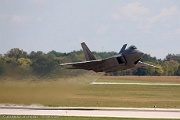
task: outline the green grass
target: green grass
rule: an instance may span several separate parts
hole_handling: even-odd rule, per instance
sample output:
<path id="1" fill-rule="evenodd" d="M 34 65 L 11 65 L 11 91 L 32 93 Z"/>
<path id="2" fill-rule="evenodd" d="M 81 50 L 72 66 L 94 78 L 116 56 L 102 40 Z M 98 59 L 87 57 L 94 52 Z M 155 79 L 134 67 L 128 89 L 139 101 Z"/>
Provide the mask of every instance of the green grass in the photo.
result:
<path id="1" fill-rule="evenodd" d="M 68 79 L 59 81 L 60 80 L 50 80 L 46 82 L 31 82 L 33 81 L 25 82 L 16 82 L 18 81 L 10 82 L 1 82 L 0 87 L 0 104 L 22 104 L 24 105 L 39 104 L 47 106 L 54 106 L 87 107 L 131 107 L 152 108 L 155 106 L 159 108 L 180 108 L 180 86 L 146 86 L 140 85 L 142 86 L 136 85 L 93 85 L 87 84 L 87 78 L 84 82 L 82 77 L 80 81 L 77 77 L 72 79 Z M 123 82 L 121 81 L 131 82 L 135 81 L 136 82 L 149 82 L 151 77 L 134 77 L 130 77 L 116 78 L 107 77 L 103 77 L 97 80 L 102 82 L 105 81 L 114 81 L 114 82 L 118 81 Z M 152 81 L 159 82 L 167 82 L 180 83 L 178 78 L 168 78 L 170 77 L 164 78 L 158 77 L 156 78 L 152 78 Z"/>
<path id="2" fill-rule="evenodd" d="M 93 85 L 91 86 L 86 86 L 79 96 L 80 98 L 74 101 L 80 101 L 84 102 L 85 101 L 84 105 L 91 106 L 91 105 L 87 103 L 94 103 L 94 104 L 98 103 L 98 106 L 115 107 L 150 107 L 156 106 L 162 108 L 170 107 L 175 108 L 180 107 L 180 92 L 179 94 L 180 89 L 179 86 L 147 86 L 127 85 Z"/>
<path id="3" fill-rule="evenodd" d="M 45 119 L 52 120 L 173 120 L 171 119 L 148 119 L 132 118 L 114 118 L 108 117 L 110 118 L 106 117 L 107 118 L 103 117 L 74 117 L 58 116 L 27 116 L 23 115 L 25 116 L 13 115 L 0 115 L 0 119 L 3 120 L 28 120 L 32 119 L 39 120 L 47 120 Z"/>

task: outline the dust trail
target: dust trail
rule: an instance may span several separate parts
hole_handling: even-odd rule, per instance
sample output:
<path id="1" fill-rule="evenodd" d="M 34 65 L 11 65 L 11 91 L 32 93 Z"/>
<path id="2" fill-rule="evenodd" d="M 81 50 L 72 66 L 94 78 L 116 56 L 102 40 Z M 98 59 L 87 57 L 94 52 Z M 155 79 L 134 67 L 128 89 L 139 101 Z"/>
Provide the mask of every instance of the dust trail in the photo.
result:
<path id="1" fill-rule="evenodd" d="M 55 69 L 54 70 L 50 75 L 48 75 L 49 78 L 53 78 L 58 81 L 71 82 L 69 83 L 80 84 L 89 84 L 94 81 L 95 81 L 103 75 L 105 74 L 103 73 L 98 73 L 91 71 L 84 70 L 80 69 L 67 69 L 67 67 L 63 67 L 61 66 L 59 67 L 58 67 Z"/>
<path id="2" fill-rule="evenodd" d="M 57 71 L 57 69 L 49 75 L 40 77 L 32 76 L 24 78 L 19 79 L 19 80 L 11 78 L 5 79 L 6 80 L 0 82 L 0 95 L 1 95 L 0 99 L 0 103 L 4 104 L 29 105 L 37 106 L 41 104 L 45 106 L 69 106 L 69 104 L 66 104 L 66 101 L 76 97 L 83 90 L 84 86 L 88 85 L 92 82 L 97 80 L 103 74 L 96 73 L 91 71 L 79 70 L 71 70 L 59 68 Z"/>
<path id="3" fill-rule="evenodd" d="M 8 103 L 4 104 L 0 104 L 0 107 L 4 108 L 2 107 L 8 107 L 21 108 L 21 107 L 26 108 L 45 108 L 46 106 L 39 104 L 32 104 L 28 105 L 22 104 L 11 104 Z"/>

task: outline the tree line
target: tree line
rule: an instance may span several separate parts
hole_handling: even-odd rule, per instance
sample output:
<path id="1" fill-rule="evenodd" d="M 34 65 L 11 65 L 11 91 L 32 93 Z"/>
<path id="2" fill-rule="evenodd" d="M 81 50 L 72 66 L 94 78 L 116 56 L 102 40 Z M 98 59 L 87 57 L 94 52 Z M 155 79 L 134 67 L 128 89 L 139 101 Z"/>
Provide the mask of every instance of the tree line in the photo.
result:
<path id="1" fill-rule="evenodd" d="M 54 50 L 47 53 L 45 53 L 41 51 L 37 51 L 37 52 L 33 51 L 29 54 L 25 51 L 18 48 L 13 48 L 6 53 L 2 55 L 0 55 L 0 77 L 9 76 L 19 76 L 23 77 L 32 76 L 41 76 L 39 77 L 47 76 L 53 73 L 58 75 L 60 71 L 62 73 L 63 72 L 60 65 L 62 63 L 75 62 L 84 61 L 85 59 L 84 55 L 82 50 L 74 51 L 68 53 L 64 53 L 55 51 Z M 158 59 L 155 57 L 153 57 L 148 54 L 144 54 L 141 60 L 141 61 L 152 64 L 159 67 L 157 68 L 136 68 L 124 71 L 122 71 L 111 73 L 105 74 L 108 75 L 142 75 L 165 76 L 179 76 L 180 74 L 180 54 L 169 54 L 162 60 L 163 59 Z M 100 59 L 112 56 L 117 54 L 119 53 L 113 52 L 93 52 L 96 58 Z"/>

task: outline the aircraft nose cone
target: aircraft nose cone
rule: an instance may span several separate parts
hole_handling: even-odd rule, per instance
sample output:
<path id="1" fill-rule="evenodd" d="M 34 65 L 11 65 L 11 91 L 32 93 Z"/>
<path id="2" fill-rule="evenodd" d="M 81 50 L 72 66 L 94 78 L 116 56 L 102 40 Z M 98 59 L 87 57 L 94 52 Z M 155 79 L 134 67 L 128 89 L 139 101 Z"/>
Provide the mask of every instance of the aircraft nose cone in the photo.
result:
<path id="1" fill-rule="evenodd" d="M 138 50 L 137 52 L 140 57 L 144 54 L 144 53 Z"/>

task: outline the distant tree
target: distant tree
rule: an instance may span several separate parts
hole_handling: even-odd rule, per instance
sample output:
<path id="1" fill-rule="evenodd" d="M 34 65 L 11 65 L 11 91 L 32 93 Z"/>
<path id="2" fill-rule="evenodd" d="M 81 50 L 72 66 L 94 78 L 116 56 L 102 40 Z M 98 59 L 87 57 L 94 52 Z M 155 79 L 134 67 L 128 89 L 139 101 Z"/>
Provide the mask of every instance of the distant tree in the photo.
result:
<path id="1" fill-rule="evenodd" d="M 168 54 L 164 60 L 164 61 L 168 61 L 172 60 L 177 61 L 180 63 L 180 54 Z"/>
<path id="2" fill-rule="evenodd" d="M 174 75 L 176 76 L 180 76 L 180 65 L 176 71 L 175 71 Z"/>
<path id="3" fill-rule="evenodd" d="M 6 71 L 7 67 L 6 66 L 6 62 L 4 58 L 0 57 L 0 75 L 3 75 Z"/>
<path id="4" fill-rule="evenodd" d="M 15 58 L 17 60 L 20 58 L 26 58 L 27 56 L 27 52 L 24 51 L 19 49 L 20 48 L 15 48 L 11 49 L 11 50 L 6 53 L 8 54 L 5 54 L 5 56 L 11 58 Z"/>
<path id="5" fill-rule="evenodd" d="M 18 62 L 21 68 L 28 69 L 29 69 L 31 64 L 32 64 L 31 60 L 28 58 L 20 58 L 19 57 Z"/>
<path id="6" fill-rule="evenodd" d="M 161 59 L 157 59 L 156 57 L 152 57 L 148 54 L 144 54 L 141 59 L 141 61 L 146 61 L 151 62 L 155 64 L 160 64 L 162 62 Z"/>
<path id="7" fill-rule="evenodd" d="M 155 74 L 153 75 L 160 76 L 164 75 L 164 71 L 161 65 L 155 65 L 159 68 L 154 68 L 155 70 Z"/>
<path id="8" fill-rule="evenodd" d="M 32 62 L 31 66 L 32 66 L 33 71 L 39 75 L 45 75 L 51 72 L 55 66 L 59 64 L 57 58 L 56 60 L 56 56 L 52 54 L 46 54 L 40 51 L 36 52 L 34 52 L 34 51 L 30 53 L 29 58 L 30 58 Z"/>
<path id="9" fill-rule="evenodd" d="M 145 68 L 139 68 L 135 69 L 133 74 L 136 75 L 143 76 L 147 75 L 147 69 Z"/>
<path id="10" fill-rule="evenodd" d="M 171 60 L 169 61 L 164 61 L 163 64 L 163 68 L 165 75 L 172 76 L 170 75 L 175 75 L 175 73 L 178 69 L 179 67 L 179 63 L 177 61 Z"/>
<path id="11" fill-rule="evenodd" d="M 53 50 L 51 51 L 47 54 L 52 54 L 56 56 L 57 57 L 62 57 L 67 56 L 67 53 L 55 52 L 57 51 Z"/>

